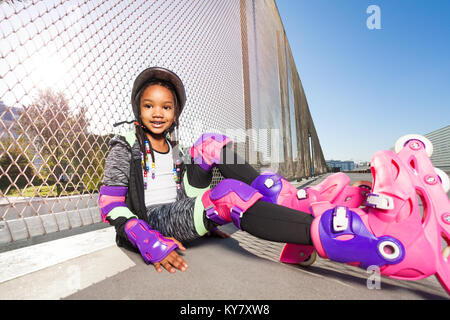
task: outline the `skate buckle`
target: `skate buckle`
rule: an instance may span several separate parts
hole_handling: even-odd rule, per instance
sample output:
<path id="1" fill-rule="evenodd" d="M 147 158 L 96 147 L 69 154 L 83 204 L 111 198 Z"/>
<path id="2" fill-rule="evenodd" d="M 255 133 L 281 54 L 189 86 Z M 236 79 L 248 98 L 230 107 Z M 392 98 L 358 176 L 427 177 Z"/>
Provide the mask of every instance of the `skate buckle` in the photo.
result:
<path id="1" fill-rule="evenodd" d="M 386 210 L 392 210 L 394 207 L 394 202 L 392 197 L 385 195 L 372 193 L 368 193 L 365 205 L 369 207 Z"/>
<path id="2" fill-rule="evenodd" d="M 298 189 L 297 196 L 298 200 L 302 200 L 307 198 L 307 193 L 306 189 L 300 189 L 299 191 Z"/>
<path id="3" fill-rule="evenodd" d="M 348 227 L 348 222 L 347 211 L 346 207 L 337 207 L 334 214 L 333 221 L 333 230 L 336 232 L 340 232 L 346 230 Z"/>

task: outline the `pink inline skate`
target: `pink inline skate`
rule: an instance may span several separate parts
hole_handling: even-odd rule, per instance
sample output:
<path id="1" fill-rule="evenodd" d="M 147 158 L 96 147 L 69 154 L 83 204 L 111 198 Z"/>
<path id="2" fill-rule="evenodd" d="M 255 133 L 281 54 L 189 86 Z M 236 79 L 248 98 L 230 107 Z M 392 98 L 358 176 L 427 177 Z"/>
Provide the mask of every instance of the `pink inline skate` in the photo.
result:
<path id="1" fill-rule="evenodd" d="M 418 280 L 434 275 L 450 295 L 450 262 L 448 258 L 450 251 L 450 202 L 446 193 L 450 188 L 450 178 L 442 171 L 433 167 L 430 157 L 432 152 L 432 143 L 424 137 L 416 135 L 408 135 L 399 139 L 395 146 L 395 153 L 391 151 L 379 151 L 372 158 L 371 167 L 373 178 L 373 191 L 368 194 L 364 208 L 351 208 L 320 201 L 311 205 L 314 218 L 311 229 L 311 234 L 315 248 L 321 257 L 363 268 L 378 266 L 381 274 L 391 278 L 407 280 Z M 419 199 L 423 206 L 423 213 L 420 208 Z"/>
<path id="2" fill-rule="evenodd" d="M 367 195 L 371 189 L 371 183 L 367 181 L 362 181 L 358 182 L 352 186 L 349 185 L 350 181 L 349 177 L 343 173 L 338 173 L 331 175 L 318 185 L 298 190 L 280 175 L 276 173 L 267 171 L 262 174 L 253 181 L 252 186 L 258 190 L 263 196 L 262 200 L 274 203 L 304 212 L 311 213 L 311 204 L 315 202 L 324 201 L 328 201 L 334 204 L 356 208 L 363 204 Z M 284 247 L 280 256 L 280 261 L 285 263 L 298 264 L 302 266 L 309 266 L 316 260 L 316 253 L 313 246 L 293 244 L 288 243 Z"/>

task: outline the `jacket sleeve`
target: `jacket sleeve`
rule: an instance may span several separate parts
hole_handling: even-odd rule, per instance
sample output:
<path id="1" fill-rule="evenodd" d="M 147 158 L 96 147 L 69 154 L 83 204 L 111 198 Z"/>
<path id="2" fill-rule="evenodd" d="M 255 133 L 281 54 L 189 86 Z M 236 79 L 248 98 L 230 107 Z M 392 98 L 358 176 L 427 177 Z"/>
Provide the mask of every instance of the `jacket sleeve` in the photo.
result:
<path id="1" fill-rule="evenodd" d="M 110 150 L 105 162 L 103 185 L 110 186 L 128 186 L 130 175 L 131 147 L 122 136 L 117 136 L 112 138 L 110 142 Z"/>
<path id="2" fill-rule="evenodd" d="M 125 223 L 129 220 L 137 217 L 127 206 L 125 201 L 128 190 L 129 177 L 130 173 L 131 148 L 125 139 L 119 135 L 110 140 L 110 150 L 105 162 L 103 185 L 100 190 L 99 199 L 100 210 L 103 221 L 110 224 L 115 227 L 117 236 L 121 242 L 128 242 L 124 229 Z"/>

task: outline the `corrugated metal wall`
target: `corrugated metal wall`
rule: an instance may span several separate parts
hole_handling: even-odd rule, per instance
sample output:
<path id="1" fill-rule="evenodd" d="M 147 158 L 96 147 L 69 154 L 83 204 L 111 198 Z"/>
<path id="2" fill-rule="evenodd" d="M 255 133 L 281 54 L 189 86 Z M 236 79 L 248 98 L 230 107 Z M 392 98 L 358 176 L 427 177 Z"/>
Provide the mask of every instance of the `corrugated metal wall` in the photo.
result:
<path id="1" fill-rule="evenodd" d="M 427 138 L 432 142 L 433 146 L 433 153 L 431 157 L 434 166 L 439 168 L 446 172 L 450 172 L 450 125 L 447 126 L 432 132 L 424 135 Z"/>

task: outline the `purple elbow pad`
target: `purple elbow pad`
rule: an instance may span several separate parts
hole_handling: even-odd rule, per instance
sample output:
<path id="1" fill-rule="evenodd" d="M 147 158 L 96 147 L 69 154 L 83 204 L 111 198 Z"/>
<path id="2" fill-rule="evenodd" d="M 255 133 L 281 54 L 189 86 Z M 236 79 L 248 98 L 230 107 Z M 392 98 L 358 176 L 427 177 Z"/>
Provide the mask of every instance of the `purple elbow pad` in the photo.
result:
<path id="1" fill-rule="evenodd" d="M 102 220 L 107 223 L 106 217 L 110 211 L 117 207 L 127 207 L 125 200 L 126 195 L 128 191 L 128 188 L 123 186 L 103 186 L 100 188 L 99 201 L 99 205 L 100 207 Z"/>
<path id="2" fill-rule="evenodd" d="M 125 232 L 128 238 L 133 245 L 138 248 L 146 264 L 158 262 L 164 259 L 169 253 L 178 248 L 178 245 L 172 239 L 167 239 L 155 230 L 150 229 L 149 225 L 145 221 L 138 219 L 130 219 L 125 226 Z"/>
<path id="3" fill-rule="evenodd" d="M 206 171 L 209 171 L 215 165 L 220 163 L 221 153 L 223 147 L 230 143 L 233 144 L 233 140 L 224 135 L 219 134 L 215 133 L 206 133 L 201 135 L 199 139 L 193 145 L 190 150 L 190 154 L 195 164 L 197 164 Z"/>

